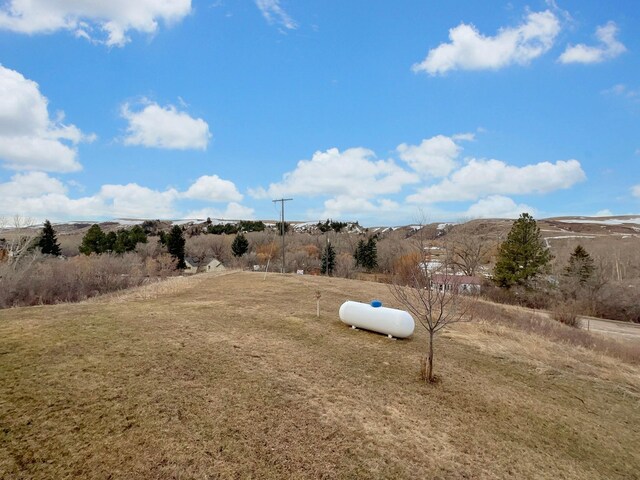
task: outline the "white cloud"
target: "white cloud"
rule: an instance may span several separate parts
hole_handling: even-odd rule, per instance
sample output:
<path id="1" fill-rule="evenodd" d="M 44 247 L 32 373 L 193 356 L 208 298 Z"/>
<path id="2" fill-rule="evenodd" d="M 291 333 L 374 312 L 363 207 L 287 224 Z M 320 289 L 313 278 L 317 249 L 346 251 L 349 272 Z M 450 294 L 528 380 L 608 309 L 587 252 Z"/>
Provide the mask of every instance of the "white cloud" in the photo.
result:
<path id="1" fill-rule="evenodd" d="M 84 135 L 76 126 L 61 124 L 64 118 L 63 114 L 59 114 L 57 119 L 50 119 L 48 109 L 48 100 L 40 93 L 38 84 L 26 78 L 19 72 L 0 66 L 0 160 L 6 168 L 17 170 L 40 170 L 61 172 L 80 171 L 81 166 L 77 159 L 76 145 L 82 141 L 94 141 L 95 135 Z"/>
<path id="2" fill-rule="evenodd" d="M 639 184 L 632 187 L 632 195 L 636 197 L 640 198 L 640 184 Z"/>
<path id="3" fill-rule="evenodd" d="M 196 149 L 205 150 L 211 137 L 208 124 L 202 119 L 190 117 L 187 113 L 179 111 L 172 105 L 162 107 L 155 103 L 144 102 L 143 107 L 133 111 L 128 103 L 124 104 L 121 109 L 121 114 L 129 123 L 124 141 L 125 145 L 135 145 L 167 149 L 175 149 L 179 150 Z"/>
<path id="4" fill-rule="evenodd" d="M 243 197 L 238 191 L 234 183 L 228 180 L 224 180 L 216 175 L 210 176 L 203 176 L 197 179 L 183 195 L 187 198 L 216 202 L 236 202 L 241 201 Z"/>
<path id="5" fill-rule="evenodd" d="M 404 143 L 398 146 L 397 150 L 401 159 L 410 165 L 412 169 L 424 176 L 439 177 L 443 177 L 449 174 L 457 165 L 456 161 L 462 148 L 453 140 L 472 140 L 475 138 L 473 134 L 458 134 L 451 137 L 440 135 L 427 139 L 423 140 L 420 145 L 408 145 Z"/>
<path id="6" fill-rule="evenodd" d="M 255 3 L 262 13 L 265 19 L 271 24 L 276 23 L 287 29 L 295 29 L 299 26 L 297 24 L 280 5 L 280 0 L 255 0 Z"/>
<path id="7" fill-rule="evenodd" d="M 487 195 L 546 193 L 560 189 L 566 189 L 587 178 L 578 160 L 558 161 L 554 163 L 546 162 L 520 167 L 508 165 L 500 160 L 485 160 L 471 159 L 465 166 L 456 171 L 448 178 L 435 185 L 429 186 L 408 197 L 408 201 L 414 203 L 430 203 L 456 201 L 475 200 Z"/>
<path id="8" fill-rule="evenodd" d="M 104 202 L 106 212 L 113 216 L 120 217 L 140 217 L 155 216 L 161 218 L 173 217 L 176 213 L 173 203 L 179 197 L 179 192 L 174 189 L 168 189 L 164 191 L 153 190 L 139 185 L 135 183 L 131 183 L 126 185 L 103 185 L 96 197 Z"/>
<path id="9" fill-rule="evenodd" d="M 209 218 L 213 218 L 231 220 L 249 220 L 255 218 L 255 212 L 253 208 L 247 207 L 235 202 L 230 202 L 224 210 L 207 208 L 188 212 L 185 218 L 204 219 Z"/>
<path id="10" fill-rule="evenodd" d="M 450 43 L 444 43 L 429 51 L 424 61 L 413 65 L 412 70 L 417 73 L 423 71 L 431 75 L 443 74 L 452 70 L 471 70 L 498 69 L 513 64 L 526 65 L 532 60 L 547 52 L 552 46 L 560 30 L 560 23 L 557 17 L 551 11 L 547 10 L 542 12 L 534 12 L 527 15 L 524 23 L 516 27 L 510 28 L 503 28 L 493 37 L 484 36 L 472 25 L 462 23 L 458 26 L 449 30 Z"/>
<path id="11" fill-rule="evenodd" d="M 600 210 L 593 215 L 597 217 L 602 217 L 613 216 L 613 213 L 608 209 L 602 209 L 604 210 Z"/>
<path id="12" fill-rule="evenodd" d="M 353 198 L 370 198 L 380 195 L 399 192 L 407 184 L 419 182 L 418 176 L 413 173 L 405 171 L 392 160 L 376 160 L 373 151 L 359 147 L 347 149 L 341 153 L 336 147 L 323 152 L 319 151 L 314 154 L 311 160 L 303 160 L 299 162 L 294 170 L 285 174 L 281 183 L 272 183 L 267 190 L 261 189 L 249 190 L 254 197 L 261 198 L 297 195 L 308 197 L 321 196 L 337 196 L 341 195 Z"/>
<path id="13" fill-rule="evenodd" d="M 611 21 L 606 24 L 596 29 L 596 37 L 600 43 L 598 46 L 588 46 L 584 44 L 572 45 L 568 46 L 559 58 L 560 62 L 565 64 L 572 63 L 581 63 L 586 64 L 599 63 L 609 59 L 615 58 L 626 51 L 626 47 L 616 39 L 618 28 L 614 22 Z"/>
<path id="14" fill-rule="evenodd" d="M 376 218 L 388 216 L 389 213 L 396 212 L 401 208 L 397 202 L 387 199 L 368 200 L 363 198 L 355 198 L 344 195 L 341 195 L 334 198 L 329 199 L 324 202 L 324 211 L 317 217 L 322 218 L 330 218 L 337 219 L 350 217 L 350 218 L 375 215 Z"/>
<path id="15" fill-rule="evenodd" d="M 113 46 L 122 46 L 130 41 L 128 31 L 137 31 L 143 33 L 152 34 L 156 32 L 160 20 L 168 24 L 180 21 L 191 12 L 191 0 L 92 0 L 88 1 L 72 0 L 7 0 L 0 8 L 0 29 L 3 29 L 26 34 L 49 33 L 61 30 L 73 31 L 76 36 Z M 102 32 L 102 35 L 95 36 L 95 30 Z"/>
<path id="16" fill-rule="evenodd" d="M 0 184 L 0 197 L 4 199 L 17 197 L 21 196 L 26 197 L 31 197 L 40 196 L 48 194 L 65 194 L 67 190 L 63 183 L 57 179 L 50 177 L 45 173 L 41 172 L 28 172 L 23 174 L 18 173 L 11 177 L 11 181 Z"/>
<path id="17" fill-rule="evenodd" d="M 336 147 L 323 152 L 317 151 L 310 160 L 301 160 L 294 170 L 285 174 L 281 183 L 271 184 L 266 190 L 261 188 L 248 191 L 255 198 L 278 198 L 286 196 L 316 197 L 320 196 L 331 197 L 324 201 L 324 210 L 308 211 L 309 215 L 321 218 L 343 218 L 347 215 L 362 215 L 368 213 L 379 213 L 399 208 L 397 203 L 379 196 L 400 192 L 405 185 L 419 182 L 419 176 L 400 167 L 392 160 L 377 160 L 371 150 L 358 147 L 340 152 Z"/>
<path id="18" fill-rule="evenodd" d="M 470 206 L 463 216 L 469 218 L 518 218 L 521 213 L 529 213 L 535 216 L 536 212 L 535 209 L 525 204 L 516 204 L 511 198 L 499 195 L 492 195 L 478 201 L 478 202 Z"/>
<path id="19" fill-rule="evenodd" d="M 249 218 L 253 216 L 253 209 L 241 205 L 231 199 L 241 199 L 240 195 L 232 182 L 223 180 L 216 176 L 202 177 L 183 193 L 173 188 L 156 190 L 133 183 L 125 185 L 104 184 L 94 195 L 71 199 L 68 195 L 68 188 L 61 181 L 42 172 L 16 173 L 9 181 L 0 184 L 0 216 L 19 214 L 40 219 L 80 219 L 125 217 L 134 218 L 178 218 L 185 215 L 177 206 L 178 201 L 184 198 L 194 198 L 188 192 L 200 192 L 201 187 L 214 185 L 210 179 L 216 179 L 215 184 L 226 188 L 226 194 L 207 200 L 229 202 L 224 210 L 207 210 L 210 214 L 203 216 L 218 216 L 228 218 Z M 205 189 L 205 195 L 213 196 L 212 192 Z"/>
<path id="20" fill-rule="evenodd" d="M 640 90 L 630 88 L 623 84 L 617 84 L 612 87 L 604 90 L 600 93 L 608 95 L 614 95 L 633 100 L 637 101 L 640 97 Z"/>

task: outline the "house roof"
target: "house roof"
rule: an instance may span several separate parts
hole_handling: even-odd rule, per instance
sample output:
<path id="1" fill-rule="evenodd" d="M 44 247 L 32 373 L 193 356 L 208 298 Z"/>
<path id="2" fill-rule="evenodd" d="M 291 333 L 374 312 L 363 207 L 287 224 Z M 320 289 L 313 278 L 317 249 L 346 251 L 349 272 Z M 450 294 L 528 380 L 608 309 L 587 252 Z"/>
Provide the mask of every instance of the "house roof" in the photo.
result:
<path id="1" fill-rule="evenodd" d="M 223 264 L 219 260 L 215 258 L 211 258 L 205 259 L 201 262 L 198 258 L 190 257 L 185 257 L 185 262 L 194 267 L 197 267 L 201 265 L 208 265 L 214 262 L 218 262 L 216 264 Z"/>

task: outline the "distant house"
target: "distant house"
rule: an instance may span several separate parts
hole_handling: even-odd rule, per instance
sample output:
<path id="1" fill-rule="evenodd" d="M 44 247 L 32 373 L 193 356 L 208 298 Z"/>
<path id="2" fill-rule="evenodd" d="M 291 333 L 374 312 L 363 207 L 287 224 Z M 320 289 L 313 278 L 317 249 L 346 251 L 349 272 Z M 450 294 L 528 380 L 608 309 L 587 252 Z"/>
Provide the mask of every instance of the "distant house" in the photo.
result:
<path id="1" fill-rule="evenodd" d="M 185 257 L 184 261 L 185 261 L 186 268 L 183 271 L 183 273 L 188 274 L 193 274 L 197 273 L 198 270 L 199 260 L 195 258 L 191 257 Z"/>
<path id="2" fill-rule="evenodd" d="M 478 277 L 463 275 L 434 274 L 431 278 L 432 288 L 441 291 L 452 291 L 457 288 L 458 293 L 479 293 L 481 289 L 482 279 Z"/>
<path id="3" fill-rule="evenodd" d="M 225 269 L 224 265 L 218 260 L 214 258 L 214 259 L 209 260 L 207 263 L 203 263 L 203 271 L 207 272 L 224 271 Z"/>
<path id="4" fill-rule="evenodd" d="M 221 271 L 225 270 L 224 265 L 218 260 L 214 258 L 208 259 L 201 261 L 197 258 L 191 257 L 185 257 L 185 261 L 186 267 L 182 273 L 189 274 L 193 274 L 203 272 L 210 272 Z"/>

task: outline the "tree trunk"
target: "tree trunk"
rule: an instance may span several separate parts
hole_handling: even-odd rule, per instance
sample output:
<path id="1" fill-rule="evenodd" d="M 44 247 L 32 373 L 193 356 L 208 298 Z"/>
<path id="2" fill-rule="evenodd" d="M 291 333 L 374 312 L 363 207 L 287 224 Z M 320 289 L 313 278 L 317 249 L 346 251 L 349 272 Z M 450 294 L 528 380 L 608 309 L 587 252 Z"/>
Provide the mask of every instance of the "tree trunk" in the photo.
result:
<path id="1" fill-rule="evenodd" d="M 424 354 L 421 358 L 420 365 L 420 371 L 421 379 L 426 382 L 428 380 L 427 371 L 428 356 Z"/>
<path id="2" fill-rule="evenodd" d="M 429 331 L 429 348 L 428 352 L 427 373 L 427 379 L 431 384 L 434 380 L 433 375 L 433 351 L 434 353 L 433 345 L 433 341 L 434 333 Z"/>

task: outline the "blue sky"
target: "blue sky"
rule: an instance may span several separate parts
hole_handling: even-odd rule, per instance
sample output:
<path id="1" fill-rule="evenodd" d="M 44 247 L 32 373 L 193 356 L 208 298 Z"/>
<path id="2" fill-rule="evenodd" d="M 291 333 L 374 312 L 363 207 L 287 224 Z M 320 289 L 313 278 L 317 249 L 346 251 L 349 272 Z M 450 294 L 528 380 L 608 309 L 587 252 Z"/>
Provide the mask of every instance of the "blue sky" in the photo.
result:
<path id="1" fill-rule="evenodd" d="M 294 220 L 343 219 L 370 225 L 404 224 L 423 216 L 434 221 L 484 217 L 513 217 L 526 210 L 537 216 L 626 214 L 640 211 L 640 36 L 640 10 L 634 2 L 564 1 L 404 1 L 390 2 L 319 0 L 114 0 L 106 2 L 0 0 L 0 214 L 66 220 L 124 218 L 277 218 L 272 198 L 294 197 L 287 205 L 287 217 Z"/>

